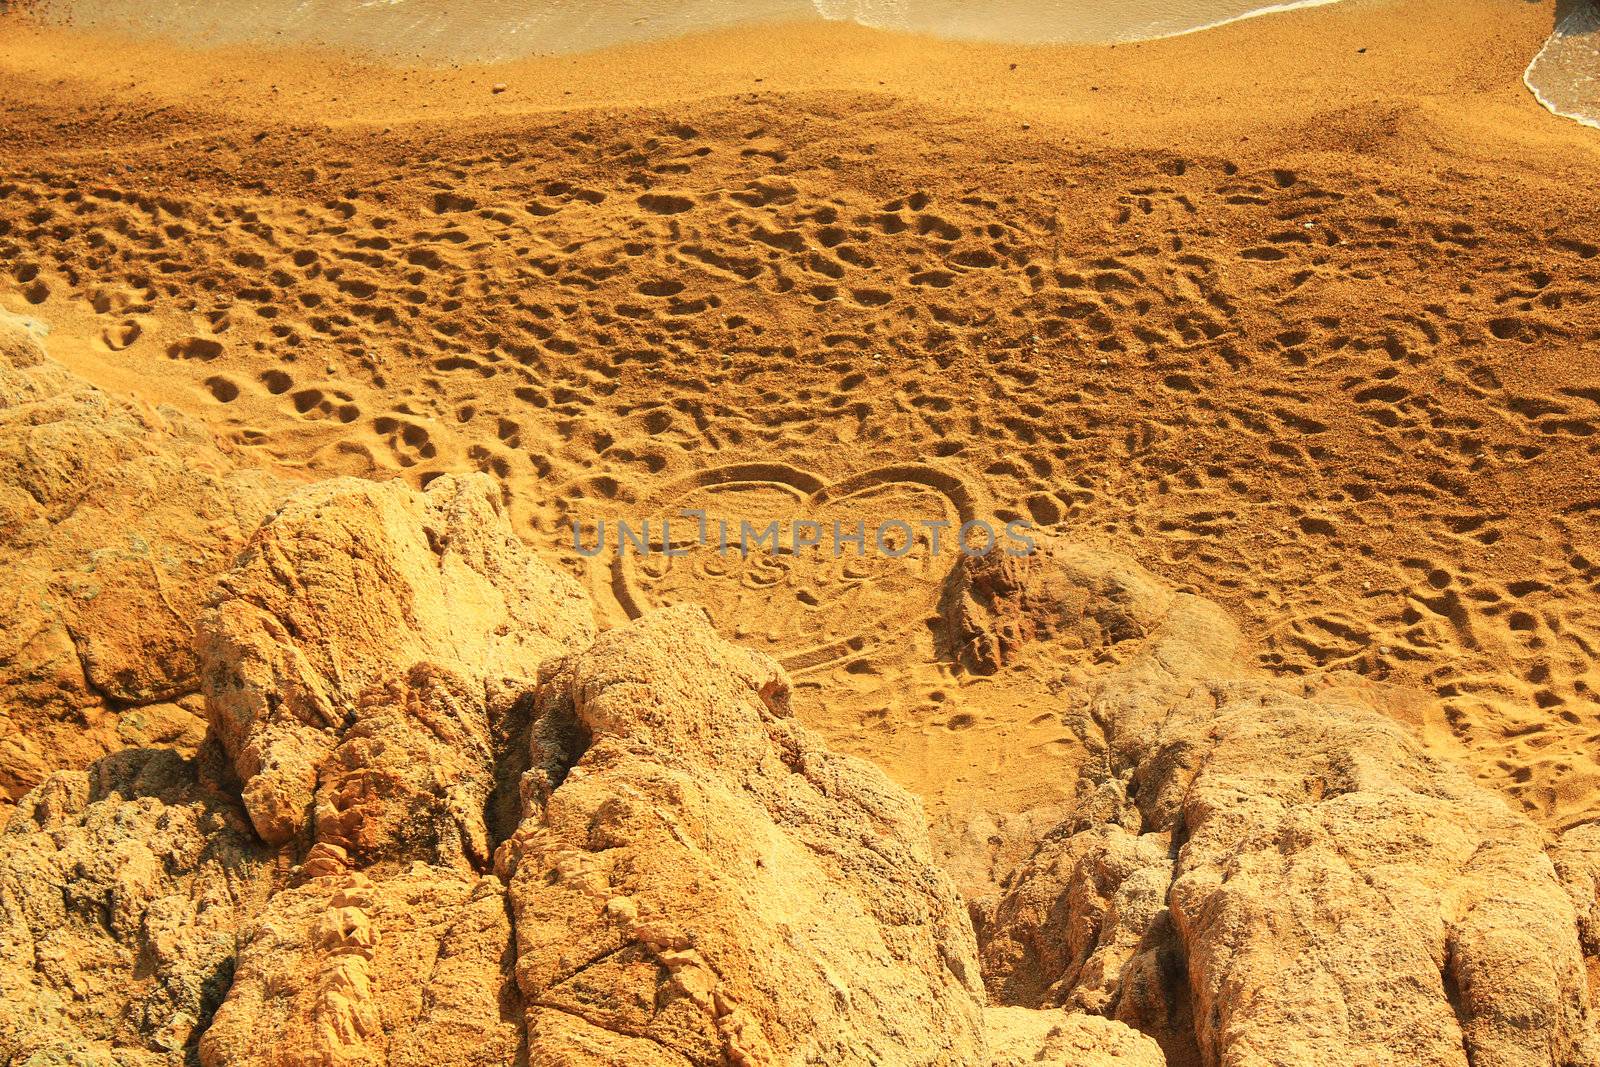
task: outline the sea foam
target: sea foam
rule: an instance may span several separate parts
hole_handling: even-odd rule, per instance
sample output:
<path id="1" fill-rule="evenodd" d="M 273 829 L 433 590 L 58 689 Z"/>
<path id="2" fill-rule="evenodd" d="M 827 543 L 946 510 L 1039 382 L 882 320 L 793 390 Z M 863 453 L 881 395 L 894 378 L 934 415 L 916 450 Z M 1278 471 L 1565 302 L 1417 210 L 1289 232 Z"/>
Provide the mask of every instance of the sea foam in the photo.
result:
<path id="1" fill-rule="evenodd" d="M 1328 4 L 1338 0 L 1283 0 L 1263 3 L 1259 0 L 811 0 L 818 14 L 828 20 L 851 21 L 873 28 L 927 33 L 947 37 L 1025 44 L 1066 43 L 1110 43 L 1170 37 L 1216 27 L 1247 18 Z"/>
<path id="2" fill-rule="evenodd" d="M 1523 80 L 1542 105 L 1555 114 L 1600 129 L 1600 4 L 1582 4 L 1563 18 L 1555 31 L 1527 69 Z"/>

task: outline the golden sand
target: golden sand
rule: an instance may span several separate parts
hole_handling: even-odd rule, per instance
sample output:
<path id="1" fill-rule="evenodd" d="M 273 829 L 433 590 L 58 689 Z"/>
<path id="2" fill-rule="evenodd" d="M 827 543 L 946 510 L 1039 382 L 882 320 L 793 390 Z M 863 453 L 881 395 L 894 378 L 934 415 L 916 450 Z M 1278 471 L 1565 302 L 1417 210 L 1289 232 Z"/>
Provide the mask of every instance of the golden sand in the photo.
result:
<path id="1" fill-rule="evenodd" d="M 169 47 L 1 20 L 0 306 L 48 321 L 53 354 L 97 383 L 198 414 L 248 463 L 320 477 L 344 473 L 421 482 L 438 472 L 481 468 L 500 478 L 521 533 L 584 577 L 614 619 L 655 600 L 702 600 L 727 634 L 784 656 L 800 685 L 799 712 L 839 749 L 871 757 L 926 800 L 946 850 L 965 839 L 963 882 L 985 877 L 970 847 L 1005 820 L 1049 819 L 1084 752 L 1059 705 L 1071 672 L 1045 661 L 986 680 L 957 674 L 936 645 L 941 572 L 931 564 L 852 574 L 796 560 L 773 575 L 685 565 L 666 575 L 577 558 L 566 520 L 665 515 L 714 486 L 729 513 L 820 510 L 825 488 L 865 513 L 977 509 L 1102 539 L 1240 614 L 1262 665 L 1316 687 L 1360 687 L 1554 829 L 1600 814 L 1600 494 L 1600 232 L 1593 215 L 1600 135 L 1544 112 L 1519 79 L 1552 27 L 1550 7 L 1505 0 L 1351 0 L 1176 39 L 1113 47 L 967 45 L 827 23 L 733 30 L 576 56 L 460 69 L 394 68 L 323 55 Z"/>

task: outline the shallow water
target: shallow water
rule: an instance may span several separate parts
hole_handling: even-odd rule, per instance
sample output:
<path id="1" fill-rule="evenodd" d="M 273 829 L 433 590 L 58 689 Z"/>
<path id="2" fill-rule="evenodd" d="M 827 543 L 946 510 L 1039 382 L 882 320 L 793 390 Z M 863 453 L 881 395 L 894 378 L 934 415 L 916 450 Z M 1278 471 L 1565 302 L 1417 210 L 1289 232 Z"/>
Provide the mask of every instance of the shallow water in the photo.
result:
<path id="1" fill-rule="evenodd" d="M 1332 3 L 1336 0 L 1077 0 L 891 0 L 816 0 L 815 7 L 826 18 L 852 20 L 871 27 L 931 33 L 949 37 L 1022 43 L 1111 42 L 1155 38 L 1196 31 L 1251 16 Z"/>
<path id="2" fill-rule="evenodd" d="M 1566 16 L 1526 72 L 1525 81 L 1543 105 L 1554 113 L 1600 129 L 1600 4 L 1581 5 Z"/>
<path id="3" fill-rule="evenodd" d="M 819 18 L 961 38 L 1034 43 L 1123 41 L 1179 34 L 1262 13 L 1334 2 L 1330 0 L 896 0 L 471 0 L 251 0 L 219 3 L 215 0 L 42 0 L 43 14 L 87 27 L 110 27 L 210 43 L 318 44 L 434 61 L 499 61 L 533 54 L 570 52 L 750 23 Z"/>

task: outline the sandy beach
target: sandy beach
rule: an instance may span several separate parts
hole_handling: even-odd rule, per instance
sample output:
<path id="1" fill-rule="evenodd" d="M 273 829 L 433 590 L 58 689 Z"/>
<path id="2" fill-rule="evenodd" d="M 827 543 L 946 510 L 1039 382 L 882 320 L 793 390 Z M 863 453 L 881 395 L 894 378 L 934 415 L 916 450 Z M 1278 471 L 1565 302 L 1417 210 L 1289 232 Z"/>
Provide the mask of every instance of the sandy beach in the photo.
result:
<path id="1" fill-rule="evenodd" d="M 48 319 L 61 357 L 93 380 L 188 408 L 263 465 L 420 481 L 431 471 L 479 467 L 502 476 L 523 533 L 571 557 L 563 514 L 627 519 L 689 471 L 762 457 L 838 479 L 892 461 L 947 460 L 1010 512 L 1101 533 L 1249 617 L 1264 665 L 1291 674 L 1337 669 L 1448 694 L 1421 702 L 1439 742 L 1466 746 L 1480 775 L 1557 825 L 1600 811 L 1595 709 L 1592 491 L 1595 246 L 1588 201 L 1600 140 L 1538 109 L 1519 77 L 1551 26 L 1544 7 L 1496 1 L 1354 0 L 1167 41 L 1089 49 L 958 44 L 834 24 L 740 31 L 487 68 L 399 69 L 225 49 L 187 63 L 166 47 L 7 24 L 1 41 L 10 171 L 3 217 L 12 309 Z M 1073 743 L 1016 718 L 1010 695 L 924 673 L 908 660 L 811 672 L 812 714 L 844 748 L 874 753 L 924 796 L 989 792 L 994 773 L 1031 797 L 1065 780 Z M 92 221 L 111 239 L 93 247 L 81 229 Z"/>
<path id="2" fill-rule="evenodd" d="M 1104 46 L 982 44 L 815 21 L 744 27 L 495 65 L 401 66 L 308 49 L 206 48 L 0 17 L 0 308 L 47 323 L 50 355 L 92 385 L 194 418 L 233 462 L 295 482 L 347 475 L 423 488 L 447 472 L 489 473 L 518 535 L 587 590 L 602 628 L 668 603 L 704 603 L 722 636 L 771 655 L 793 676 L 795 714 L 838 752 L 869 758 L 927 807 L 935 852 L 963 893 L 984 896 L 1079 798 L 1078 774 L 1099 755 L 1070 714 L 1076 684 L 1097 670 L 1054 648 L 982 676 L 953 664 L 941 621 L 946 571 L 922 555 L 857 571 L 795 559 L 761 573 L 695 557 L 668 565 L 575 553 L 570 522 L 655 517 L 702 505 L 733 515 L 994 515 L 1128 554 L 1177 591 L 1214 600 L 1239 620 L 1248 664 L 1302 693 L 1359 697 L 1552 835 L 1600 815 L 1600 231 L 1594 209 L 1600 134 L 1543 110 L 1521 79 L 1555 25 L 1553 5 L 1502 0 L 1345 0 L 1170 39 Z M 13 729 L 79 731 L 10 707 Z M 101 737 L 119 709 L 84 712 Z M 12 802 L 39 776 L 13 771 Z"/>

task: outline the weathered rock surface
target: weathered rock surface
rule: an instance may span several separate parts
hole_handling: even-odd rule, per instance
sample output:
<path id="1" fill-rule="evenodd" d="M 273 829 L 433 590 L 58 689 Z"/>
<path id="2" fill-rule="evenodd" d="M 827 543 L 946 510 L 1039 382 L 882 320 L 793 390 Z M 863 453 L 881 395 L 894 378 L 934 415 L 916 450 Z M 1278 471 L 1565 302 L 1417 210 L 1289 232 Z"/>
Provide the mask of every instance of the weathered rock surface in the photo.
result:
<path id="1" fill-rule="evenodd" d="M 511 927 L 501 884 L 492 876 L 478 878 L 421 863 L 369 877 L 361 872 L 324 875 L 276 893 L 258 918 L 244 928 L 235 976 L 226 999 L 197 1047 L 203 1067 L 286 1067 L 317 1064 L 404 1067 L 508 1065 L 515 1061 L 521 1040 L 519 1009 L 510 975 Z"/>
<path id="2" fill-rule="evenodd" d="M 961 559 L 945 612 L 952 622 L 956 656 L 975 673 L 991 674 L 1025 655 L 1029 650 L 1103 657 L 1123 643 L 1143 638 L 1166 611 L 1174 595 L 1166 586 L 1123 557 L 1057 538 L 1042 539 L 1033 554 L 1012 557 L 1003 552 Z"/>
<path id="3" fill-rule="evenodd" d="M 1170 842 L 1165 834 L 1132 834 L 1116 824 L 1071 824 L 1047 842 L 1013 880 L 1013 886 L 990 920 L 984 962 L 996 997 L 1003 1002 L 1030 1005 L 1058 1004 L 1087 1012 L 1111 1014 L 1123 994 L 1124 965 L 1139 951 L 1141 939 L 1162 919 L 1170 880 Z"/>
<path id="4" fill-rule="evenodd" d="M 182 736 L 182 725 L 153 734 L 117 720 L 122 707 L 171 701 L 197 688 L 192 624 L 212 583 L 279 492 L 273 477 L 237 469 L 207 435 L 176 412 L 110 396 L 50 361 L 27 321 L 0 314 L 0 573 L 0 612 L 8 621 L 0 631 L 0 797 L 12 801 L 60 766 L 80 767 L 124 744 Z M 166 721 L 189 713 L 169 703 L 155 717 Z"/>
<path id="5" fill-rule="evenodd" d="M 183 1064 L 202 1026 L 230 986 L 238 928 L 266 897 L 268 858 L 236 802 L 206 784 L 194 764 L 169 751 L 143 750 L 108 756 L 88 771 L 60 771 L 25 797 L 0 840 L 0 1064 L 128 1065 L 134 1067 Z"/>
<path id="6" fill-rule="evenodd" d="M 1251 678 L 1234 663 L 1235 634 L 1220 611 L 1190 596 L 1150 593 L 1147 575 L 1118 592 L 1148 619 L 1145 636 L 1099 682 L 1088 706 L 1090 728 L 1102 734 L 1104 757 L 1084 783 L 1092 798 L 1020 874 L 986 926 L 984 961 L 993 989 L 1024 1004 L 1062 1004 L 1112 1015 L 1160 1038 L 1170 1062 L 1234 1065 L 1578 1065 L 1599 1062 L 1577 917 L 1536 828 L 1458 771 L 1428 758 L 1408 732 L 1369 708 L 1308 700 L 1275 683 Z M 1107 573 L 1103 566 L 1071 586 Z"/>
<path id="7" fill-rule="evenodd" d="M 1573 902 L 1577 915 L 1582 947 L 1587 967 L 1592 1002 L 1600 1002 L 1600 823 L 1589 823 L 1572 828 L 1563 834 L 1551 855 L 1556 869 Z"/>
<path id="8" fill-rule="evenodd" d="M 542 690 L 527 819 L 503 852 L 517 931 L 517 979 L 527 1005 L 531 1064 L 691 1063 L 964 1064 L 983 1062 L 982 995 L 971 928 L 948 879 L 931 864 L 920 806 L 868 763 L 830 753 L 789 713 L 789 681 L 774 660 L 720 641 L 702 610 L 686 607 L 661 611 L 602 636 L 590 650 L 568 662 Z"/>

